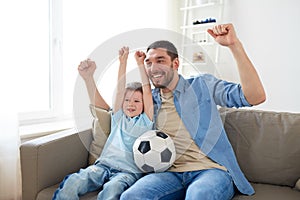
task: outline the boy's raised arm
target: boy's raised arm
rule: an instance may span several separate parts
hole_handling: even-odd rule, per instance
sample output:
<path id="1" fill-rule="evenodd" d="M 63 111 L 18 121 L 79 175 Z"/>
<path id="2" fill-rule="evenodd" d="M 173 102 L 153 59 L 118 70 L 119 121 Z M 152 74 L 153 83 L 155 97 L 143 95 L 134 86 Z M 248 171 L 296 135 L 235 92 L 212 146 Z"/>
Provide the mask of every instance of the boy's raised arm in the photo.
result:
<path id="1" fill-rule="evenodd" d="M 83 79 L 85 83 L 87 89 L 91 104 L 106 110 L 108 110 L 111 108 L 110 107 L 106 102 L 101 95 L 98 90 L 93 76 L 96 69 L 96 65 L 95 62 L 89 59 L 86 60 L 81 62 L 79 66 L 78 67 L 78 71 L 80 75 Z"/>
<path id="2" fill-rule="evenodd" d="M 113 107 L 113 111 L 114 113 L 118 111 L 120 109 L 122 109 L 122 106 L 124 98 L 125 93 L 126 81 L 126 73 L 127 61 L 129 52 L 129 48 L 127 47 L 122 47 L 119 51 L 119 63 L 120 61 L 119 67 L 117 85 L 117 89 Z"/>
<path id="3" fill-rule="evenodd" d="M 144 60 L 146 56 L 144 52 L 140 51 L 136 51 L 135 56 L 136 61 L 139 69 L 142 82 L 143 96 L 144 111 L 150 120 L 153 120 L 153 102 L 151 88 L 150 82 L 147 74 L 145 69 Z"/>

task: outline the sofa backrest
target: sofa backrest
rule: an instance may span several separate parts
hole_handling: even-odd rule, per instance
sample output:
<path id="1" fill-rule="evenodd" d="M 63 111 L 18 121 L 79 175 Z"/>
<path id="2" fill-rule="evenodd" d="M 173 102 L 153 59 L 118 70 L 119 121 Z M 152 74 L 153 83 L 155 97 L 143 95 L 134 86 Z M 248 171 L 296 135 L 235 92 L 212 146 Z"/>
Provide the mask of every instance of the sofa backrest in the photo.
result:
<path id="1" fill-rule="evenodd" d="M 296 182 L 300 177 L 300 114 L 280 112 L 263 111 L 248 109 L 235 109 L 221 108 L 220 113 L 223 120 L 226 132 L 236 154 L 240 167 L 249 181 L 254 182 L 289 186 L 294 187 Z"/>

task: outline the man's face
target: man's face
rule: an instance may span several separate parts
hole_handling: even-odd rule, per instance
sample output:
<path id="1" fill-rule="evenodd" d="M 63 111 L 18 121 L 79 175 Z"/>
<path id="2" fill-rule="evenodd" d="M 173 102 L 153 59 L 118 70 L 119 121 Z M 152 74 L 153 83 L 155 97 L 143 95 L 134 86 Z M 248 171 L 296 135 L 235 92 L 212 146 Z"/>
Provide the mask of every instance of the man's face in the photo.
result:
<path id="1" fill-rule="evenodd" d="M 179 69 L 178 68 L 178 65 L 172 61 L 171 62 L 171 58 L 167 53 L 166 49 L 160 48 L 156 48 L 158 49 L 150 49 L 147 53 L 145 60 L 146 70 L 149 77 L 155 87 L 160 88 L 168 88 L 174 77 L 175 70 Z"/>

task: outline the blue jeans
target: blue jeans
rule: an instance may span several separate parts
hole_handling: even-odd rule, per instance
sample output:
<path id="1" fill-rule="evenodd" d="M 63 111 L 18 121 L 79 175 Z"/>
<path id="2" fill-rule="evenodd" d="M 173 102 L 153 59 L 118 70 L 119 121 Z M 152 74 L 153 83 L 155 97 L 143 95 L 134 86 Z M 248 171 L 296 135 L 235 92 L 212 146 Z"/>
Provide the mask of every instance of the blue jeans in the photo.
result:
<path id="1" fill-rule="evenodd" d="M 187 172 L 171 172 L 155 173 L 147 175 L 140 179 L 132 186 L 121 195 L 121 200 L 175 200 L 179 199 L 192 200 L 226 200 L 231 199 L 234 195 L 235 191 L 233 181 L 230 175 L 225 171 L 218 169 L 209 169 L 207 170 L 203 170 Z"/>
<path id="2" fill-rule="evenodd" d="M 95 164 L 97 165 L 92 165 L 84 169 L 82 169 L 78 172 L 67 176 L 60 185 L 58 189 L 54 192 L 53 200 L 77 200 L 81 196 L 85 194 L 96 190 L 102 188 L 98 195 L 97 200 L 118 200 L 122 192 L 124 191 L 130 186 L 139 178 L 140 174 L 135 174 L 125 173 L 100 164 Z"/>

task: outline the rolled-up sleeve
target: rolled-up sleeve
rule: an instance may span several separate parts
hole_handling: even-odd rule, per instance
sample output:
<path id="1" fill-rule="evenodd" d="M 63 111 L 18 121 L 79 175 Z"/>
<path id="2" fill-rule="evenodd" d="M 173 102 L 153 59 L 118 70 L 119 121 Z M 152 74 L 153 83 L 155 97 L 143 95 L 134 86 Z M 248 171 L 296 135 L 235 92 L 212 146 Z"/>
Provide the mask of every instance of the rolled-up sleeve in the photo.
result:
<path id="1" fill-rule="evenodd" d="M 245 97 L 240 84 L 235 83 L 222 80 L 218 79 L 215 77 L 209 74 L 204 74 L 206 75 L 203 75 L 206 85 L 208 89 L 211 94 L 210 94 L 214 100 L 217 105 L 225 107 L 237 107 L 235 108 L 244 107 L 248 107 L 252 106 L 247 100 Z"/>

